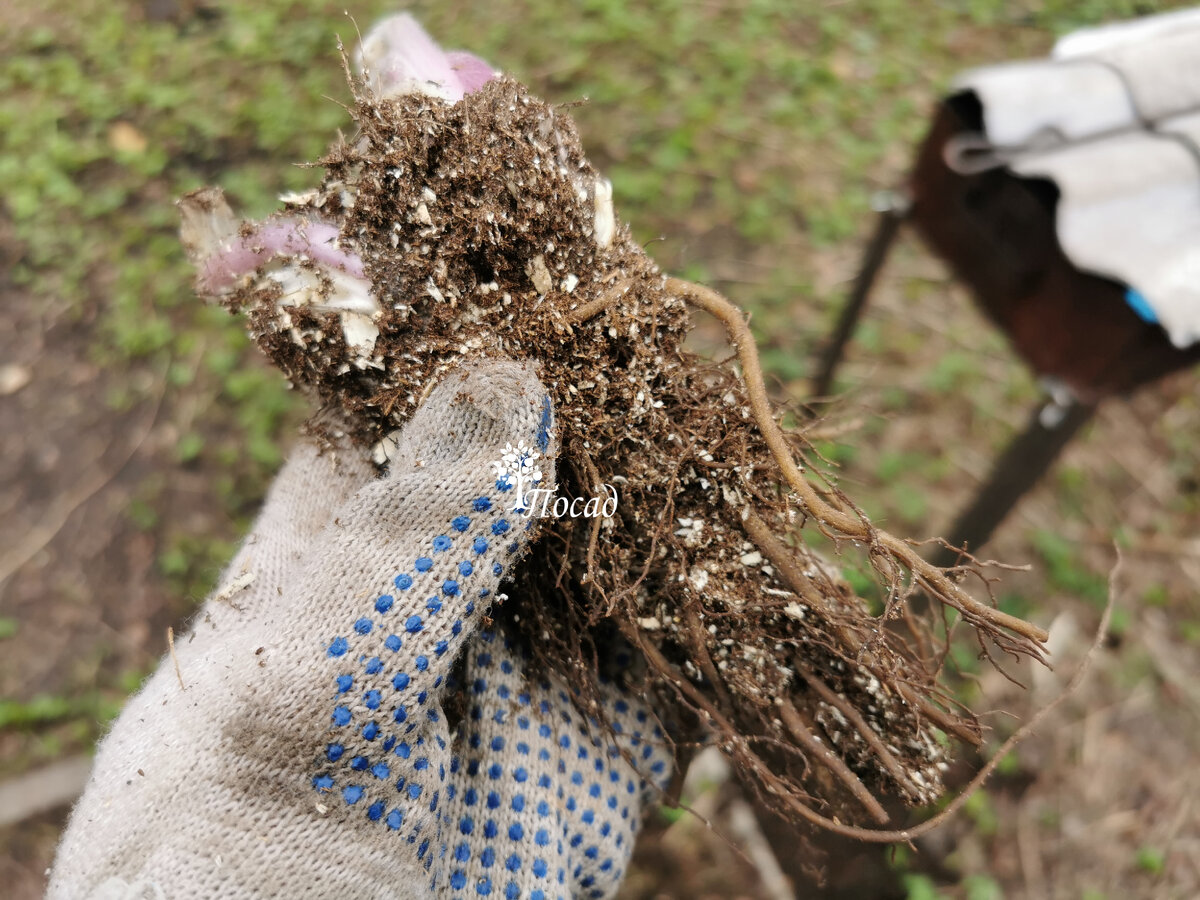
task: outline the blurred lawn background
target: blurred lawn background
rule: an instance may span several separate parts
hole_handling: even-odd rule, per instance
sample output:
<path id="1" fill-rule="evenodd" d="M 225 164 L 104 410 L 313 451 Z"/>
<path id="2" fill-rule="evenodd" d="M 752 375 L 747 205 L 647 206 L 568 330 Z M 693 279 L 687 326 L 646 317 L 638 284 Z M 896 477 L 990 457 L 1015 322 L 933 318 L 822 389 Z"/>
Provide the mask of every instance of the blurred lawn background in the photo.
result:
<path id="1" fill-rule="evenodd" d="M 195 301 L 178 239 L 174 198 L 203 184 L 219 184 L 248 218 L 272 211 L 279 193 L 316 184 L 321 172 L 292 164 L 317 159 L 348 115 L 335 34 L 352 46 L 355 30 L 342 5 L 319 2 L 198 3 L 179 0 L 99 3 L 10 0 L 0 10 L 0 380 L 0 510 L 0 780 L 88 749 L 164 649 L 166 624 L 178 624 L 202 600 L 248 524 L 306 409 L 249 345 L 239 321 Z M 1047 52 L 1055 37 L 1077 27 L 1177 6 L 1116 0 L 919 0 L 712 0 L 708 2 L 499 0 L 408 5 L 441 44 L 475 51 L 554 102 L 570 103 L 593 161 L 613 180 L 617 210 L 666 270 L 717 286 L 749 311 L 780 399 L 802 400 L 818 342 L 829 331 L 871 225 L 871 193 L 899 184 L 937 96 L 962 67 Z M 1139 896 L 1194 896 L 1200 893 L 1200 826 L 1175 780 L 1195 760 L 1200 634 L 1196 378 L 1186 372 L 1127 404 L 1111 404 L 1001 533 L 991 555 L 1035 567 L 996 587 L 1005 608 L 1047 624 L 1062 613 L 1080 634 L 1094 627 L 1117 541 L 1131 569 L 1099 686 L 1064 719 L 1063 732 L 1008 766 L 1007 779 L 975 803 L 931 868 L 894 856 L 902 896 Z M 922 539 L 944 529 L 1037 396 L 1037 387 L 940 266 L 906 237 L 888 268 L 847 363 L 831 420 L 845 431 L 820 445 L 851 497 L 891 530 Z M 63 811 L 0 830 L 0 877 L 22 896 L 37 896 Z M 1030 699 L 990 680 L 966 646 L 956 653 L 966 698 L 1026 713 Z M 1070 808 L 1071 766 L 1088 763 L 1093 787 L 1110 759 L 1119 785 Z M 1079 718 L 1133 742 L 1083 760 L 1089 737 L 1068 727 Z M 689 896 L 644 872 L 631 880 L 629 896 Z M 397 6 L 366 0 L 348 9 L 363 29 Z M 1149 728 L 1162 726 L 1167 758 L 1140 743 Z M 1013 729 L 1011 719 L 994 719 L 997 739 Z M 1028 828 L 1044 849 L 1030 862 Z M 1097 725 L 1097 707 L 1117 717 Z"/>

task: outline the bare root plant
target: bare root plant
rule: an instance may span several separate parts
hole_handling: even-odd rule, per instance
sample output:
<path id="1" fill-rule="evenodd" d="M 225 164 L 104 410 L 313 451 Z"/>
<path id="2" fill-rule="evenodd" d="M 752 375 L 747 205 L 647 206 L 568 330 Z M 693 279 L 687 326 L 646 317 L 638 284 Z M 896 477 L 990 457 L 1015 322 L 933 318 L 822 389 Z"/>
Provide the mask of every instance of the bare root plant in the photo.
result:
<path id="1" fill-rule="evenodd" d="M 1040 659 L 1045 632 L 971 596 L 960 583 L 966 568 L 948 572 L 924 562 L 913 544 L 874 526 L 847 497 L 807 465 L 804 433 L 786 433 L 771 410 L 754 341 L 742 311 L 712 290 L 663 275 L 613 214 L 610 185 L 587 163 L 571 119 L 503 77 L 451 105 L 420 94 L 381 100 L 358 80 L 352 112 L 359 132 L 335 143 L 323 160 L 324 182 L 266 222 L 238 224 L 217 191 L 203 190 L 184 199 L 184 238 L 199 268 L 198 291 L 246 315 L 252 336 L 290 380 L 311 392 L 323 409 L 310 426 L 319 433 L 343 432 L 385 461 L 388 437 L 410 417 L 430 383 L 480 356 L 534 359 L 549 390 L 562 443 L 557 494 L 566 498 L 599 496 L 610 484 L 620 497 L 613 516 L 551 519 L 509 591 L 513 598 L 494 612 L 522 634 L 536 662 L 566 675 L 587 713 L 614 646 L 631 644 L 646 662 L 634 688 L 655 692 L 680 746 L 711 737 L 779 813 L 857 835 L 902 839 L 911 832 L 870 830 L 890 821 L 881 799 L 890 793 L 910 804 L 929 804 L 941 794 L 949 736 L 978 744 L 980 726 L 937 685 L 942 653 L 929 625 L 906 611 L 907 599 L 919 591 L 978 631 L 982 647 Z M 857 546 L 871 562 L 886 608 L 878 616 L 804 540 L 816 530 L 840 549 Z M 706 360 L 682 348 L 693 309 L 720 320 L 736 353 L 736 363 Z"/>

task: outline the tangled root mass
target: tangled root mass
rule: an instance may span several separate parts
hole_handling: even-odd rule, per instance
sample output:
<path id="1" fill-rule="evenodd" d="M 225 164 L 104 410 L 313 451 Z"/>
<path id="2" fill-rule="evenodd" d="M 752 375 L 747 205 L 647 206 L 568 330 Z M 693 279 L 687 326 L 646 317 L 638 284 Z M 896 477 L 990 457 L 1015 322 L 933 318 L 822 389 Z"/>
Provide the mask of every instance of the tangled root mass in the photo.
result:
<path id="1" fill-rule="evenodd" d="M 710 291 L 665 277 L 614 216 L 609 186 L 587 162 L 571 120 L 503 77 L 452 105 L 420 94 L 378 100 L 361 87 L 353 110 L 359 134 L 330 148 L 321 188 L 289 201 L 276 219 L 302 236 L 289 244 L 270 241 L 272 224 L 242 226 L 241 243 L 258 263 L 252 273 L 223 285 L 201 273 L 200 288 L 248 316 L 252 335 L 280 369 L 339 415 L 318 417 L 385 456 L 387 440 L 418 406 L 425 389 L 454 368 L 480 356 L 536 360 L 553 397 L 562 443 L 558 495 L 600 497 L 607 483 L 619 492 L 612 517 L 548 519 L 502 610 L 542 664 L 566 675 L 587 708 L 607 645 L 619 635 L 643 651 L 646 682 L 686 735 L 711 734 L 770 805 L 792 819 L 887 822 L 879 797 L 891 794 L 910 804 L 928 804 L 941 794 L 947 733 L 977 741 L 978 727 L 939 693 L 931 641 L 899 639 L 803 540 L 804 527 L 866 549 L 894 614 L 915 589 L 953 607 L 1003 649 L 1038 655 L 1039 632 L 970 598 L 947 574 L 923 564 L 907 544 L 873 528 L 838 491 L 811 481 L 798 461 L 803 435 L 783 436 L 766 406 L 752 341 L 738 312 Z M 741 368 L 700 358 L 682 347 L 694 305 L 715 313 L 729 328 Z M 226 216 L 219 196 L 205 191 L 185 200 L 185 216 Z M 324 259 L 302 235 L 336 226 L 338 249 Z M 345 303 L 346 282 L 370 285 Z"/>

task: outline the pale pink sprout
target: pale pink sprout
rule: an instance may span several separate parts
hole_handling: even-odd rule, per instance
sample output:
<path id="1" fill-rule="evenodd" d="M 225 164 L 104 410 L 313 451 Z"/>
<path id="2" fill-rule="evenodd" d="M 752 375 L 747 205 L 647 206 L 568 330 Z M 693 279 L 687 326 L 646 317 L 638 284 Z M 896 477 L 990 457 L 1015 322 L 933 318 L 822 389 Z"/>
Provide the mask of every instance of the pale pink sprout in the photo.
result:
<path id="1" fill-rule="evenodd" d="M 239 282 L 276 257 L 301 258 L 359 281 L 366 281 L 361 257 L 338 246 L 338 227 L 328 222 L 288 218 L 257 225 L 249 235 L 216 234 L 233 224 L 231 213 L 218 230 L 216 220 L 208 221 L 203 235 L 196 233 L 190 242 L 198 251 L 198 288 L 203 295 L 218 296 L 236 287 Z M 387 98 L 419 93 L 453 103 L 499 76 L 483 59 L 464 51 L 444 51 L 409 14 L 400 14 L 381 21 L 363 39 L 356 61 L 376 93 Z"/>
<path id="2" fill-rule="evenodd" d="M 236 286 L 240 280 L 277 256 L 304 257 L 319 265 L 341 271 L 353 278 L 365 279 L 362 260 L 358 255 L 341 249 L 337 245 L 339 229 L 330 223 L 285 219 L 272 221 L 258 227 L 248 235 L 239 236 L 224 244 L 201 262 L 198 283 L 200 292 L 217 296 Z"/>
<path id="3" fill-rule="evenodd" d="M 357 57 L 358 66 L 368 75 L 370 84 L 381 96 L 390 97 L 421 93 L 455 103 L 496 77 L 498 73 L 481 58 L 463 51 L 445 51 L 430 37 L 411 15 L 405 13 L 388 18 L 376 25 L 364 38 Z"/>

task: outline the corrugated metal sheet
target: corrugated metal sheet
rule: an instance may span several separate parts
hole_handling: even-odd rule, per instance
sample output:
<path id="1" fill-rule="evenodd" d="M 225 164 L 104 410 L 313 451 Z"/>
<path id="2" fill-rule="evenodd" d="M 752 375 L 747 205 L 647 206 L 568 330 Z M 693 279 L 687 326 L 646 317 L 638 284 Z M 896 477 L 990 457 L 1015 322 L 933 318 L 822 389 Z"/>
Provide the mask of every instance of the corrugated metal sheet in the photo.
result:
<path id="1" fill-rule="evenodd" d="M 946 147 L 947 163 L 961 172 L 1005 165 L 1020 176 L 1051 178 L 1061 191 L 1056 224 L 1062 249 L 1077 267 L 1127 283 L 1144 301 L 1141 313 L 1155 316 L 1176 346 L 1186 347 L 1200 341 L 1200 9 L 1193 9 L 1077 32 L 1062 39 L 1047 59 L 988 66 L 965 73 L 956 82 L 957 90 L 974 92 L 983 106 L 984 135 L 962 137 Z"/>

